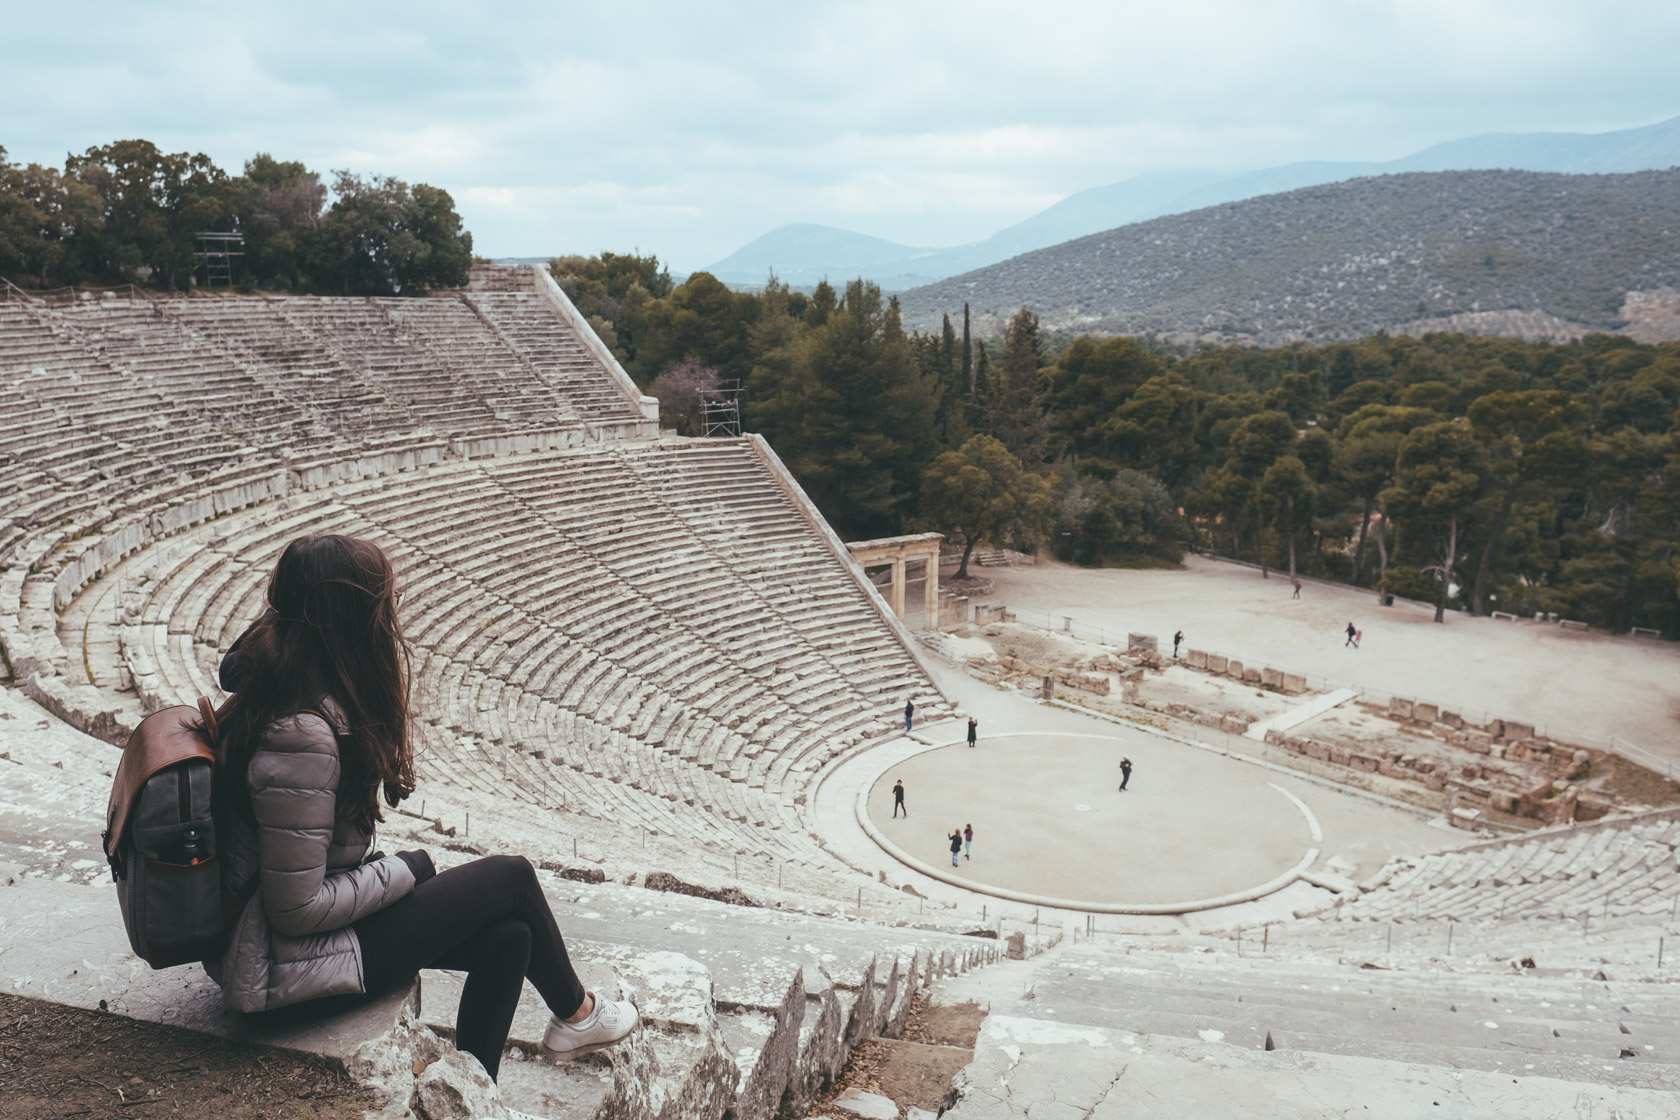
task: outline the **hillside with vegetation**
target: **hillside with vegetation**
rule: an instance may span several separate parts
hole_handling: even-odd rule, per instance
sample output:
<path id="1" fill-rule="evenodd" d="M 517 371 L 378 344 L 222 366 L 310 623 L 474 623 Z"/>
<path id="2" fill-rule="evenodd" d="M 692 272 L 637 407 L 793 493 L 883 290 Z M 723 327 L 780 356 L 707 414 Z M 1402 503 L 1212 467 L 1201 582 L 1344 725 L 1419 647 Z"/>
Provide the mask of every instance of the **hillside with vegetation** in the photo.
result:
<path id="1" fill-rule="evenodd" d="M 1157 335 L 1171 340 L 1266 345 L 1359 338 L 1382 330 L 1418 333 L 1444 328 L 1561 338 L 1625 329 L 1629 294 L 1680 288 L 1680 169 L 1616 175 L 1578 175 L 1485 171 L 1389 175 L 1296 190 L 1130 225 L 1041 250 L 900 294 L 906 324 L 929 329 L 967 303 L 982 328 L 994 331 L 1020 307 L 1032 308 L 1047 329 L 1121 335 Z M 1490 316 L 1484 326 L 1463 316 Z"/>
<path id="2" fill-rule="evenodd" d="M 961 308 L 928 331 L 907 330 L 897 302 L 863 281 L 801 293 L 776 284 L 759 293 L 734 292 L 705 272 L 675 284 L 654 258 L 612 254 L 554 260 L 551 272 L 660 404 L 664 423 L 699 432 L 698 401 L 720 381 L 742 381 L 745 427 L 766 436 L 836 528 L 850 540 L 921 530 L 944 531 L 957 551 L 980 541 L 1041 549 L 1081 565 L 1164 565 L 1195 548 L 1477 613 L 1548 611 L 1617 631 L 1641 626 L 1680 638 L 1680 342 L 1649 344 L 1599 333 L 1561 343 L 1440 332 L 1266 348 L 1170 346 L 1157 339 L 1049 336 L 1032 311 L 1016 311 L 1000 335 L 976 330 Z"/>

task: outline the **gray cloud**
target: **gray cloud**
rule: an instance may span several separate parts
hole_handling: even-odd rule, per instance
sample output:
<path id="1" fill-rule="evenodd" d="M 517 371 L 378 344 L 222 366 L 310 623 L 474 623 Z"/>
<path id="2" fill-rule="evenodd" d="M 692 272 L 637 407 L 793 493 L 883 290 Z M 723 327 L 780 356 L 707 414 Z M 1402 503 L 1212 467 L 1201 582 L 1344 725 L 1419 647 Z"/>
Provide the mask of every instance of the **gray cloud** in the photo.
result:
<path id="1" fill-rule="evenodd" d="M 68 30 L 64 10 L 8 3 L 0 29 L 11 97 L 0 103 L 0 140 L 15 158 L 59 163 L 67 150 L 138 134 L 173 149 L 204 150 L 231 168 L 260 149 L 318 167 L 388 173 L 449 188 L 483 252 L 507 256 L 634 247 L 658 252 L 682 270 L 703 265 L 782 221 L 820 221 L 916 244 L 942 245 L 980 238 L 1081 188 L 1167 167 L 1243 168 L 1300 159 L 1391 158 L 1440 140 L 1491 130 L 1600 130 L 1648 123 L 1680 112 L 1672 44 L 1680 39 L 1680 7 L 1657 0 L 1564 3 L 1559 0 L 1178 0 L 1174 3 L 896 4 L 496 4 L 80 5 Z"/>

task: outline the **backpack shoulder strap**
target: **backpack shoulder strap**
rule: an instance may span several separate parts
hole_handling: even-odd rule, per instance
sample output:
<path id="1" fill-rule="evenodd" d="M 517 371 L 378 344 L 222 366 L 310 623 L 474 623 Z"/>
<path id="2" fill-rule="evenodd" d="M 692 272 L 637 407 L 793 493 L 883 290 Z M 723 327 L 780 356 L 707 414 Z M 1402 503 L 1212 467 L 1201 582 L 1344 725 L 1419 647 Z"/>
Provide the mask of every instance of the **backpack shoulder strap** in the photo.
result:
<path id="1" fill-rule="evenodd" d="M 201 694 L 196 703 L 207 735 L 212 743 L 219 743 L 218 723 L 214 707 L 209 699 Z"/>
<path id="2" fill-rule="evenodd" d="M 118 851 L 127 828 L 131 809 L 146 781 L 166 767 L 195 758 L 215 762 L 214 750 L 194 720 L 201 713 L 190 706 L 181 705 L 163 709 L 144 718 L 127 740 L 116 772 L 107 811 L 107 827 L 102 837 L 108 861 L 117 869 Z"/>

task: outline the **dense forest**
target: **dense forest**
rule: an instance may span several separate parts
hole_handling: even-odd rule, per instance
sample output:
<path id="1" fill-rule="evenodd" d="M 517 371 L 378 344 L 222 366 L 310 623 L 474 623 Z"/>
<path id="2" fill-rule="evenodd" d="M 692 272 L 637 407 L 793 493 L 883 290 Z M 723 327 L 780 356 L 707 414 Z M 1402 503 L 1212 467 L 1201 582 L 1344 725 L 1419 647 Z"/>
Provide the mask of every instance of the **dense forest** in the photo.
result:
<path id="1" fill-rule="evenodd" d="M 51 289 L 75 285 L 140 284 L 168 291 L 185 290 L 203 275 L 195 254 L 199 232 L 238 233 L 243 255 L 234 259 L 232 281 L 239 288 L 358 295 L 411 294 L 465 284 L 472 246 L 447 191 L 388 177 L 336 172 L 330 188 L 301 163 L 259 154 L 247 161 L 240 175 L 230 175 L 204 154 L 165 153 L 146 140 L 122 140 L 67 157 L 63 169 L 12 163 L 0 147 L 0 276 L 22 289 Z"/>
<path id="2" fill-rule="evenodd" d="M 1478 613 L 1550 611 L 1617 631 L 1641 626 L 1680 636 L 1680 343 L 1646 345 L 1604 334 L 1561 345 L 1449 334 L 1385 336 L 1317 346 L 1180 348 L 1124 337 L 1051 338 L 1026 309 L 1010 318 L 1001 338 L 980 339 L 963 319 L 927 333 L 906 331 L 896 303 L 865 282 L 803 294 L 773 283 L 762 293 L 734 292 L 704 272 L 676 285 L 653 257 L 608 254 L 555 260 L 550 269 L 643 386 L 663 400 L 667 421 L 694 430 L 698 395 L 722 378 L 743 381 L 745 427 L 765 434 L 839 531 L 852 539 L 920 529 L 950 532 L 955 540 L 1042 547 L 1078 564 L 1166 564 L 1190 547 Z"/>

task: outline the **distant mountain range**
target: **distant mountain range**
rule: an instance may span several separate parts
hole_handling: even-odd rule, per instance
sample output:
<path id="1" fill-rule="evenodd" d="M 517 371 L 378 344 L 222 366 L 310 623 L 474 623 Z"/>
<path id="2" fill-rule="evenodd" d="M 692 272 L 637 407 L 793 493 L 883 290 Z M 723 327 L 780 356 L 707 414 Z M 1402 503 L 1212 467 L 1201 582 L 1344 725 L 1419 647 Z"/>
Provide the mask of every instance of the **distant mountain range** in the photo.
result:
<path id="1" fill-rule="evenodd" d="M 1557 133 L 1489 134 L 1441 143 L 1401 159 L 1384 162 L 1303 162 L 1237 174 L 1197 171 L 1161 171 L 1078 192 L 1036 215 L 976 243 L 948 248 L 913 247 L 840 229 L 803 223 L 781 226 L 706 269 L 728 284 L 760 285 L 773 270 L 782 281 L 805 288 L 825 278 L 837 283 L 861 275 L 889 290 L 901 290 L 977 269 L 1027 252 L 1132 223 L 1244 199 L 1369 176 L 1411 172 L 1495 169 L 1583 174 L 1632 172 L 1680 167 L 1680 116 L 1651 126 L 1597 134 Z"/>
<path id="2" fill-rule="evenodd" d="M 907 326 L 929 329 L 968 302 L 982 332 L 993 333 L 1017 308 L 1031 307 L 1051 329 L 1135 335 L 1156 334 L 1177 340 L 1266 345 L 1363 337 L 1380 329 L 1410 333 L 1441 330 L 1563 339 L 1595 331 L 1621 331 L 1650 341 L 1680 337 L 1680 169 L 1603 176 L 1484 171 L 1388 174 L 1276 193 L 1137 223 L 1052 246 L 899 294 Z"/>

